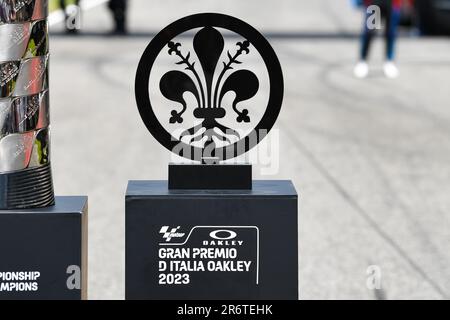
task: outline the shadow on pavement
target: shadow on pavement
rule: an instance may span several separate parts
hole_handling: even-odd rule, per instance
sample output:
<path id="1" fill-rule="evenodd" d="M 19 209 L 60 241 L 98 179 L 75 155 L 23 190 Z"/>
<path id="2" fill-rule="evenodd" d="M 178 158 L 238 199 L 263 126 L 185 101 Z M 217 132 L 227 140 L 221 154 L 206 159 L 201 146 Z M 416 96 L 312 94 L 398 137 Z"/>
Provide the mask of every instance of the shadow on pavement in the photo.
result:
<path id="1" fill-rule="evenodd" d="M 322 32 L 284 32 L 262 31 L 265 37 L 275 39 L 284 39 L 288 40 L 295 39 L 351 39 L 359 38 L 361 36 L 357 33 L 344 33 Z M 128 38 L 151 38 L 155 36 L 158 32 L 149 31 L 139 31 L 131 32 L 125 35 L 107 34 L 109 33 L 90 31 L 81 31 L 75 35 L 71 35 L 64 32 L 51 32 L 51 35 L 57 37 L 65 37 L 70 36 L 75 37 L 79 36 L 84 37 L 107 37 Z M 183 37 L 192 37 L 192 33 L 185 33 L 180 36 Z M 228 38 L 238 37 L 237 35 L 233 34 L 225 34 Z"/>

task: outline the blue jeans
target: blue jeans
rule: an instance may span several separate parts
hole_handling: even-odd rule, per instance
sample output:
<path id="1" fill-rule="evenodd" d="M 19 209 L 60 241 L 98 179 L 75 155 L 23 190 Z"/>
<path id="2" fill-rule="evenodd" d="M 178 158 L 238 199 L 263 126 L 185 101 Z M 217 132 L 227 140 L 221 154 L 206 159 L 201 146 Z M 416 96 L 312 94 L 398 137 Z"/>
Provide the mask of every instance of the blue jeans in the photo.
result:
<path id="1" fill-rule="evenodd" d="M 397 29 L 399 24 L 400 18 L 400 9 L 393 9 L 391 5 L 387 6 L 380 6 L 381 12 L 381 16 L 385 21 L 386 56 L 387 60 L 394 60 L 395 56 L 395 44 L 397 36 Z M 371 43 L 376 33 L 376 29 L 369 29 L 367 23 L 368 18 L 371 16 L 368 12 L 364 21 L 364 29 L 362 37 L 362 43 L 360 57 L 363 60 L 367 60 L 369 54 L 370 48 Z"/>

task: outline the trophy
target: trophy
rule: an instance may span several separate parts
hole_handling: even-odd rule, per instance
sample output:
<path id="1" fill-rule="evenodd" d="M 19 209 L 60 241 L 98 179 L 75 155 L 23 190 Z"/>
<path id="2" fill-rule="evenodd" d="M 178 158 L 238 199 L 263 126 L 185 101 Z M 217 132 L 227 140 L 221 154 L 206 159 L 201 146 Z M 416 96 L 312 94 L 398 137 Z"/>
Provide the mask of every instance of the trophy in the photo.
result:
<path id="1" fill-rule="evenodd" d="M 11 209 L 47 207 L 54 204 L 53 184 L 50 165 L 49 114 L 48 67 L 48 37 L 46 16 L 47 8 L 47 1 L 12 1 L 0 0 L 0 189 L 0 210 Z"/>
<path id="2" fill-rule="evenodd" d="M 50 163 L 50 133 L 49 86 L 48 77 L 49 55 L 47 15 L 48 0 L 0 0 L 0 251 L 2 255 L 0 262 L 0 299 L 79 299 L 86 296 L 86 243 L 87 197 L 55 197 L 54 193 Z"/>
<path id="3" fill-rule="evenodd" d="M 135 86 L 137 106 L 143 122 L 156 140 L 180 159 L 184 158 L 183 163 L 169 163 L 167 181 L 129 181 L 126 197 L 126 299 L 298 299 L 297 192 L 290 181 L 252 180 L 252 165 L 248 163 L 230 163 L 233 159 L 242 156 L 256 146 L 269 134 L 280 112 L 283 98 L 283 76 L 278 58 L 270 44 L 256 29 L 239 19 L 222 14 L 205 13 L 184 17 L 166 27 L 153 38 L 143 54 L 137 70 Z"/>

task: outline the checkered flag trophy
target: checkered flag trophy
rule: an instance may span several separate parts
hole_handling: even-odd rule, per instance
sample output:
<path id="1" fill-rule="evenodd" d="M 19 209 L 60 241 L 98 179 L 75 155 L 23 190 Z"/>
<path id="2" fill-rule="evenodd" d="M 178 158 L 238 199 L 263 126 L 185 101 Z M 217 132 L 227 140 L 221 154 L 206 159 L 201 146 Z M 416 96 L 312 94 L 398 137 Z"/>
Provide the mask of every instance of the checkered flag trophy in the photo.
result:
<path id="1" fill-rule="evenodd" d="M 13 209 L 46 207 L 54 204 L 54 194 L 50 163 L 49 114 L 48 67 L 48 28 L 47 24 L 48 0 L 0 0 L 0 209 Z"/>

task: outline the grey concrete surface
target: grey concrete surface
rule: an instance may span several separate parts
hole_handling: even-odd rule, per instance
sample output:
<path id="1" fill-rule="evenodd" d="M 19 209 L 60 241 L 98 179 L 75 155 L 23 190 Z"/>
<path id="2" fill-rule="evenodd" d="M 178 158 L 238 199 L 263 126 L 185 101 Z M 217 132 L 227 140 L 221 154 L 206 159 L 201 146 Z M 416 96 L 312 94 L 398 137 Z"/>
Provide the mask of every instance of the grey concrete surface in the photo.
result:
<path id="1" fill-rule="evenodd" d="M 130 0 L 131 37 L 122 38 L 101 36 L 111 27 L 109 14 L 103 5 L 84 13 L 82 35 L 75 37 L 58 36 L 59 26 L 53 27 L 51 72 L 52 149 L 55 182 L 58 195 L 90 195 L 89 250 L 89 298 L 94 299 L 122 299 L 124 295 L 124 193 L 128 179 L 165 179 L 169 154 L 147 132 L 137 112 L 134 97 L 134 76 L 140 56 L 154 33 L 176 19 L 190 13 L 208 11 L 229 13 L 247 21 L 266 34 L 279 55 L 285 73 L 286 91 L 284 105 L 277 127 L 280 131 L 280 168 L 277 174 L 267 178 L 293 180 L 300 194 L 300 294 L 302 299 L 441 299 L 450 297 L 450 95 L 448 87 L 450 76 L 450 42 L 446 39 L 422 39 L 403 37 L 399 44 L 397 61 L 402 75 L 397 80 L 385 80 L 380 71 L 383 47 L 381 41 L 374 46 L 372 63 L 375 70 L 367 80 L 357 80 L 351 74 L 357 55 L 358 39 L 340 35 L 358 33 L 361 15 L 349 7 L 349 1 L 323 0 L 318 1 L 296 0 L 271 1 L 253 0 L 238 1 L 184 0 Z M 372 265 L 380 266 L 382 274 L 382 290 L 374 291 L 367 288 L 367 268 Z M 260 177 L 258 165 L 254 172 Z"/>

